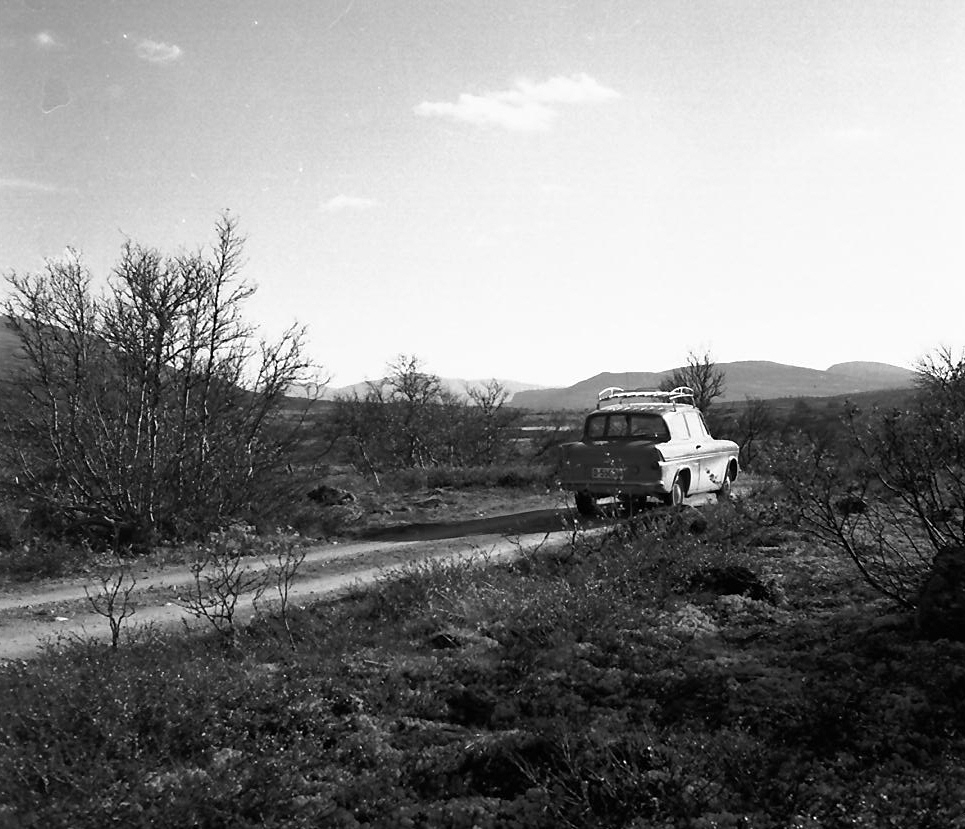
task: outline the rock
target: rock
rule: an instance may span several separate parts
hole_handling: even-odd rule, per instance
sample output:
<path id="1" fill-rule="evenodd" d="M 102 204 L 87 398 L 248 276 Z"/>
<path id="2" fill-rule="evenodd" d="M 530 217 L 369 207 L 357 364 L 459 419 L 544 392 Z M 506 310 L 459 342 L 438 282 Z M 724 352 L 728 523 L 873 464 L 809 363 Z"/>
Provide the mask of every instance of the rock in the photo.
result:
<path id="1" fill-rule="evenodd" d="M 965 642 L 965 547 L 953 547 L 941 551 L 935 556 L 931 571 L 919 591 L 917 607 L 917 627 L 921 634 L 931 639 L 944 638 Z"/>
<path id="2" fill-rule="evenodd" d="M 416 502 L 415 506 L 425 509 L 437 509 L 446 505 L 445 500 L 437 496 L 433 496 L 426 499 Z"/>
<path id="3" fill-rule="evenodd" d="M 352 492 L 323 484 L 315 488 L 307 493 L 306 497 L 322 506 L 336 506 L 350 504 L 356 502 L 357 498 Z"/>
<path id="4" fill-rule="evenodd" d="M 428 637 L 427 643 L 430 647 L 438 649 L 447 649 L 470 648 L 478 652 L 499 648 L 499 643 L 493 638 L 474 630 L 448 626 L 435 632 Z"/>
<path id="5" fill-rule="evenodd" d="M 692 574 L 688 582 L 688 590 L 697 593 L 708 592 L 717 595 L 743 595 L 757 601 L 764 601 L 774 604 L 778 604 L 778 597 L 772 586 L 762 582 L 757 575 L 745 567 L 731 565 L 724 567 L 711 567 L 700 570 Z"/>
<path id="6" fill-rule="evenodd" d="M 454 649 L 462 647 L 465 643 L 464 639 L 454 632 L 448 630 L 444 631 L 439 631 L 435 633 L 429 638 L 428 643 L 432 648 L 441 649 Z"/>

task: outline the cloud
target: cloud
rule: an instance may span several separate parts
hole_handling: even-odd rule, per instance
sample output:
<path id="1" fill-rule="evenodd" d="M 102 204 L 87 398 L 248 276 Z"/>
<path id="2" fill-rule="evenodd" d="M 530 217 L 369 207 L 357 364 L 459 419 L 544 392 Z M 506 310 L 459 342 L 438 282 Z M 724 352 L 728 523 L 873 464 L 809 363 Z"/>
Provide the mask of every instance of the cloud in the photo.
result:
<path id="1" fill-rule="evenodd" d="M 60 76 L 52 75 L 45 80 L 43 90 L 43 94 L 41 102 L 41 109 L 43 113 L 47 114 L 61 107 L 67 106 L 71 102 L 72 98 L 70 88 L 66 80 Z"/>
<path id="2" fill-rule="evenodd" d="M 180 47 L 176 45 L 159 42 L 148 39 L 143 39 L 136 44 L 135 50 L 138 57 L 151 63 L 158 64 L 166 64 L 180 59 L 183 53 Z"/>
<path id="3" fill-rule="evenodd" d="M 20 178 L 4 178 L 0 177 L 0 190 L 18 190 L 41 193 L 52 193 L 61 192 L 61 188 L 46 183 Z"/>
<path id="4" fill-rule="evenodd" d="M 538 104 L 518 105 L 505 102 L 490 96 L 476 96 L 463 93 L 455 103 L 439 102 L 424 102 L 415 108 L 416 114 L 429 117 L 437 116 L 479 125 L 494 125 L 515 131 L 536 131 L 548 129 L 555 114 L 551 108 Z"/>
<path id="5" fill-rule="evenodd" d="M 618 92 L 602 85 L 584 73 L 567 77 L 557 76 L 541 83 L 519 80 L 511 89 L 485 93 L 481 95 L 462 93 L 455 102 L 424 102 L 413 108 L 416 114 L 428 117 L 441 117 L 474 124 L 496 126 L 515 131 L 538 131 L 548 129 L 558 113 L 556 105 L 569 105 L 601 102 L 621 97 Z"/>
<path id="6" fill-rule="evenodd" d="M 372 208 L 378 206 L 378 202 L 372 199 L 359 197 L 348 196 L 340 194 L 323 203 L 320 207 L 322 212 L 333 213 L 347 211 L 352 211 L 356 212 Z"/>
<path id="7" fill-rule="evenodd" d="M 62 43 L 51 33 L 47 31 L 40 31 L 33 39 L 35 44 L 41 48 L 46 49 L 53 49 L 62 47 Z"/>

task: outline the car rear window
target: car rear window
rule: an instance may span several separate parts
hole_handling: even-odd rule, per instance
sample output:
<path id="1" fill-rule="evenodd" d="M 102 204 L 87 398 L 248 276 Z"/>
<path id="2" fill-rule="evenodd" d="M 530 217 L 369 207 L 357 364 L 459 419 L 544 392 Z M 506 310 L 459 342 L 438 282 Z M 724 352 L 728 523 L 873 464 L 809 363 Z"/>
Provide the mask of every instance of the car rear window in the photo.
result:
<path id="1" fill-rule="evenodd" d="M 671 439 L 668 428 L 661 415 L 641 413 L 611 413 L 599 412 L 589 416 L 586 423 L 585 436 L 589 440 L 616 439 L 650 440 L 654 442 L 662 442 Z"/>

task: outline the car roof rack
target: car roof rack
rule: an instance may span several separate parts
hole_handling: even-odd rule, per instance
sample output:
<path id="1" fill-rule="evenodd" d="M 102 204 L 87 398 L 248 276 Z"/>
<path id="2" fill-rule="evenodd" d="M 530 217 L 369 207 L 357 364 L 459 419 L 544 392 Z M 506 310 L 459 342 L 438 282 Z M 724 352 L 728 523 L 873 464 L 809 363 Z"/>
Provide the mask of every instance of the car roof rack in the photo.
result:
<path id="1" fill-rule="evenodd" d="M 625 390 L 619 387 L 608 387 L 599 392 L 598 397 L 597 408 L 599 409 L 604 401 L 627 401 L 631 400 L 648 401 L 656 403 L 672 403 L 675 408 L 677 402 L 687 402 L 695 407 L 695 393 L 691 387 L 680 386 L 669 391 L 646 389 L 637 389 Z"/>

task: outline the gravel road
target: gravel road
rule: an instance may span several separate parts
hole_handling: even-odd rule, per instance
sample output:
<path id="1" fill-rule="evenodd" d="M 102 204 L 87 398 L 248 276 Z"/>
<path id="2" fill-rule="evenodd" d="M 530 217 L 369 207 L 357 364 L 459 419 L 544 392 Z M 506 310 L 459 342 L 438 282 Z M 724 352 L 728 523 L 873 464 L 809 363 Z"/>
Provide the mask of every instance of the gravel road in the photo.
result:
<path id="1" fill-rule="evenodd" d="M 379 530 L 374 540 L 310 546 L 290 591 L 290 601 L 304 604 L 377 579 L 414 563 L 435 559 L 463 559 L 475 557 L 484 562 L 503 559 L 543 544 L 561 544 L 567 536 L 565 510 L 553 508 L 445 524 L 406 525 Z M 95 596 L 101 588 L 96 580 L 75 579 L 0 595 L 0 660 L 25 659 L 35 654 L 46 644 L 73 637 L 110 641 L 110 631 L 107 619 L 93 612 L 85 589 Z M 132 598 L 137 612 L 124 622 L 127 627 L 148 624 L 164 627 L 186 624 L 193 629 L 203 624 L 182 606 L 194 579 L 187 566 L 142 567 L 134 571 L 137 582 Z M 238 618 L 242 620 L 253 613 L 250 593 L 239 602 Z M 242 561 L 252 571 L 267 567 L 266 562 L 254 557 Z M 270 592 L 262 598 L 270 602 Z"/>

